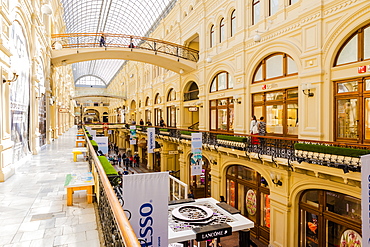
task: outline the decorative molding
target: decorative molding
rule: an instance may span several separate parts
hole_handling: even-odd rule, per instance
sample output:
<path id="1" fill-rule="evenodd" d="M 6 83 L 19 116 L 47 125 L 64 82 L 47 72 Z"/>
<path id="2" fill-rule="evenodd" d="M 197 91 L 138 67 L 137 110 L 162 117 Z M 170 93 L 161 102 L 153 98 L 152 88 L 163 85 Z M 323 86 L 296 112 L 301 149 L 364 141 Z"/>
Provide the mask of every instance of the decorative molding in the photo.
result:
<path id="1" fill-rule="evenodd" d="M 328 8 L 330 9 L 324 11 L 324 15 L 328 15 L 334 12 L 341 10 L 343 8 L 347 7 L 356 2 L 358 1 L 356 0 L 349 0 L 349 1 L 339 4 L 331 8 Z"/>

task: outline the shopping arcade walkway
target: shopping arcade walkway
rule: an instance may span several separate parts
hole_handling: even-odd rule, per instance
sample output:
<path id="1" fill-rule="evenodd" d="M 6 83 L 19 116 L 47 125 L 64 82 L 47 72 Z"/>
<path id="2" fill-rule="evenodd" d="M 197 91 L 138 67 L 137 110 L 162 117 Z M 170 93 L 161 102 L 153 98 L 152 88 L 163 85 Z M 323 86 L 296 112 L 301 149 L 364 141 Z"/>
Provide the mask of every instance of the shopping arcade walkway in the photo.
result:
<path id="1" fill-rule="evenodd" d="M 74 195 L 73 206 L 66 206 L 66 191 L 64 184 L 66 174 L 72 172 L 89 172 L 88 164 L 79 154 L 77 162 L 73 162 L 72 148 L 74 148 L 77 128 L 73 127 L 49 145 L 37 155 L 33 155 L 31 159 L 16 168 L 15 174 L 3 183 L 0 183 L 0 246 L 33 246 L 37 247 L 44 246 L 64 246 L 68 247 L 77 246 L 85 246 L 92 247 L 100 245 L 95 213 L 94 204 L 87 204 L 86 191 L 77 191 Z"/>

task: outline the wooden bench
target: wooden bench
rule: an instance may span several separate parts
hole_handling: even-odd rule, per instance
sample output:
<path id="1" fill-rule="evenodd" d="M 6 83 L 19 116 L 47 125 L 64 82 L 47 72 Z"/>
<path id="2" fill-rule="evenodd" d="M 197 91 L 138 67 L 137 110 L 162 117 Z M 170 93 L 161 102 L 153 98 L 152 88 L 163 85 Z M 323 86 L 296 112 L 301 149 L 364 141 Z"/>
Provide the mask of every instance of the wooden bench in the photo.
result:
<path id="1" fill-rule="evenodd" d="M 83 147 L 79 147 L 81 148 L 75 148 L 72 150 L 73 156 L 73 161 L 76 162 L 77 162 L 77 155 L 78 155 L 82 154 L 87 153 L 87 148 Z"/>
<path id="2" fill-rule="evenodd" d="M 92 204 L 93 200 L 93 192 L 94 180 L 91 172 L 86 172 L 88 173 L 78 173 L 68 174 L 67 173 L 65 182 L 64 187 L 67 188 L 67 206 L 72 206 L 73 204 L 73 195 L 74 191 L 85 190 L 87 191 L 87 202 Z"/>

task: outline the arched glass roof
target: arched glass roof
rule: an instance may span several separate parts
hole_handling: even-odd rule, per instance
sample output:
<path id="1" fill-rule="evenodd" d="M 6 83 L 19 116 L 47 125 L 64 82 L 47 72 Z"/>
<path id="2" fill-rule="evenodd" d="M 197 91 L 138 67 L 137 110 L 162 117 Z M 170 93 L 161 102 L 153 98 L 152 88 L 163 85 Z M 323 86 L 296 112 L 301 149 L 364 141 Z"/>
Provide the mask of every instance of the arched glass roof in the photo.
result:
<path id="1" fill-rule="evenodd" d="M 86 0 L 61 0 L 64 10 L 64 19 L 66 23 L 67 33 L 108 33 L 125 34 L 137 36 L 148 36 L 158 25 L 161 19 L 165 17 L 173 7 L 177 0 Z M 91 75 L 100 78 L 107 84 L 111 81 L 118 70 L 124 62 L 123 60 L 96 60 L 73 64 L 74 80 L 78 79 L 86 75 Z"/>

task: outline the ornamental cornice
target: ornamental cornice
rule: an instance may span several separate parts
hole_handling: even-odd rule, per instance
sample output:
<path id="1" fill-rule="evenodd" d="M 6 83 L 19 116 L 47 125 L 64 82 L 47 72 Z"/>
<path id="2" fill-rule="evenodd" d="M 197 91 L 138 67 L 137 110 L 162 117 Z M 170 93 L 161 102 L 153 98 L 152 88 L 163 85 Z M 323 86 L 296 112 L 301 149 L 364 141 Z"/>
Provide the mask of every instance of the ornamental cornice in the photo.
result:
<path id="1" fill-rule="evenodd" d="M 324 11 L 324 15 L 328 15 L 334 13 L 332 12 L 336 12 L 342 9 L 343 8 L 347 7 L 354 3 L 358 1 L 359 0 L 351 0 L 344 2 L 340 4 L 338 4 Z"/>

